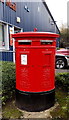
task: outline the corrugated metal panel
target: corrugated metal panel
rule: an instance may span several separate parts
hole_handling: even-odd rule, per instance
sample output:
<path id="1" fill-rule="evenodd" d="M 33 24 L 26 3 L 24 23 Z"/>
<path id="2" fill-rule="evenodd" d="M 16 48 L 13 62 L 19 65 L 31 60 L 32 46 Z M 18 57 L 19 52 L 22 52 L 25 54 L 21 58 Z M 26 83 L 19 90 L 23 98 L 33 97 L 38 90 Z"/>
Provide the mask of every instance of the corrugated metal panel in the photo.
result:
<path id="1" fill-rule="evenodd" d="M 0 61 L 13 61 L 13 51 L 11 52 L 0 52 Z"/>
<path id="2" fill-rule="evenodd" d="M 53 20 L 50 15 L 48 11 L 42 2 L 17 2 L 16 5 L 17 9 L 16 12 L 11 9 L 9 8 L 11 7 L 6 6 L 6 3 L 0 3 L 1 4 L 0 7 L 1 5 L 0 11 L 2 11 L 1 13 L 3 13 L 3 8 L 4 6 L 4 13 L 5 14 L 0 14 L 0 18 L 1 20 L 3 19 L 3 15 L 4 15 L 4 21 L 5 21 L 11 24 L 15 25 L 24 29 L 24 31 L 33 31 L 34 27 L 37 27 L 38 31 L 48 31 L 55 32 L 55 25 L 51 25 L 51 22 L 49 22 L 51 21 L 54 21 Z M 16 17 L 20 17 L 21 18 L 21 22 L 19 23 L 16 22 Z M 29 8 L 30 12 L 27 12 L 24 8 L 25 5 Z M 56 30 L 57 32 L 59 31 L 57 30 Z"/>
<path id="3" fill-rule="evenodd" d="M 7 6 L 6 7 L 6 3 L 4 3 L 4 21 L 14 25 L 16 24 L 15 18 L 16 16 L 16 12 L 9 8 L 11 7 Z"/>

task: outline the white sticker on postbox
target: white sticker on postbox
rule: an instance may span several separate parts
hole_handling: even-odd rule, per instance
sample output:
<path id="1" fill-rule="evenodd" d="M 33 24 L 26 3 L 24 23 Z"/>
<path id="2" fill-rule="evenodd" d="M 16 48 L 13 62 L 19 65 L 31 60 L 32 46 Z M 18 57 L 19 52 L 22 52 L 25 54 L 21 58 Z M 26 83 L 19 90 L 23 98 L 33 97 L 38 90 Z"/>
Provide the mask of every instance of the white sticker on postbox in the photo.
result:
<path id="1" fill-rule="evenodd" d="M 23 65 L 27 65 L 27 55 L 21 55 L 21 64 Z"/>

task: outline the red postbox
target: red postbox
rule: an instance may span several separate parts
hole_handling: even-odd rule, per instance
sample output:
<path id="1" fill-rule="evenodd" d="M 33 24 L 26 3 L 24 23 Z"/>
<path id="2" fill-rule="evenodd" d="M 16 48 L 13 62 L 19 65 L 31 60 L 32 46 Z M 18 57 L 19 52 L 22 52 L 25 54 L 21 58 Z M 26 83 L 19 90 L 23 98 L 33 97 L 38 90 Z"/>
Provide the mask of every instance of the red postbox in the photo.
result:
<path id="1" fill-rule="evenodd" d="M 42 32 L 24 32 L 22 33 L 18 33 L 13 35 L 13 36 L 15 39 L 15 43 L 16 61 L 16 102 L 18 107 L 22 109 L 24 109 L 30 111 L 38 111 L 46 109 L 54 105 L 55 97 L 55 54 L 56 42 L 56 38 L 60 36 L 59 35 L 54 33 Z"/>

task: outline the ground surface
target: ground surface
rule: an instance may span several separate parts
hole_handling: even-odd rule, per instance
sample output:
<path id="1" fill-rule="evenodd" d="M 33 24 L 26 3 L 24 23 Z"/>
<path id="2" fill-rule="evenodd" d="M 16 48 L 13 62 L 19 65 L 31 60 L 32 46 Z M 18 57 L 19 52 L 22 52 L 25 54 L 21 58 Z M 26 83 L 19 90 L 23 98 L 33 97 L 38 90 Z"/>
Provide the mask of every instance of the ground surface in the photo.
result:
<path id="1" fill-rule="evenodd" d="M 50 112 L 55 109 L 58 105 L 58 103 L 54 103 L 56 104 L 52 107 L 50 109 L 39 112 L 31 112 L 23 111 L 22 110 L 23 114 L 22 118 L 45 118 L 49 119 L 53 117 L 51 116 Z"/>
<path id="2" fill-rule="evenodd" d="M 62 73 L 69 72 L 69 67 L 65 69 L 55 69 L 55 72 L 58 73 Z"/>
<path id="3" fill-rule="evenodd" d="M 4 120 L 7 119 L 8 120 L 12 119 L 13 120 L 21 120 L 19 119 L 25 120 L 23 119 L 27 120 L 25 119 L 30 120 L 32 119 L 33 120 L 33 118 L 37 118 L 35 119 L 38 120 L 38 118 L 42 118 L 42 120 L 43 120 L 44 117 L 44 120 L 65 120 L 69 120 L 68 117 L 69 119 L 69 116 L 67 115 L 69 115 L 67 111 L 67 98 L 66 100 L 67 96 L 67 93 L 62 91 L 60 87 L 59 89 L 56 89 L 56 94 L 55 99 L 56 101 L 54 106 L 49 109 L 39 112 L 26 112 L 28 111 L 18 109 L 16 105 L 15 104 L 15 99 L 14 99 L 11 101 L 7 102 L 6 106 L 3 107 L 3 115 L 2 116 Z"/>
<path id="4" fill-rule="evenodd" d="M 50 120 L 52 117 L 50 113 L 51 112 L 56 108 L 57 108 L 59 104 L 57 103 L 55 103 L 55 105 L 49 109 L 39 112 L 26 112 L 28 111 L 18 109 L 15 105 L 15 100 L 14 100 L 10 102 L 3 108 L 3 119 L 14 119 L 15 117 L 15 120 L 18 118 L 19 119 L 21 119 L 28 118 L 28 119 L 29 120 L 29 118 L 30 118 L 34 119 L 32 118 L 42 118 L 49 119 Z"/>

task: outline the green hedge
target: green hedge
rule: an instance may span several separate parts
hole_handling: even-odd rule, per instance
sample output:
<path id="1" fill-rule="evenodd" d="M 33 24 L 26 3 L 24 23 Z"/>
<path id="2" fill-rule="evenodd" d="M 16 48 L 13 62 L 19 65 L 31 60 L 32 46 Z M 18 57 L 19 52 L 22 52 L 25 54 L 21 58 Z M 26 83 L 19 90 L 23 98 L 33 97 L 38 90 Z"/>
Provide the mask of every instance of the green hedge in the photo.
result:
<path id="1" fill-rule="evenodd" d="M 59 87 L 60 86 L 67 90 L 68 92 L 69 88 L 69 73 L 68 72 L 66 73 L 58 73 L 56 76 L 56 85 Z"/>
<path id="2" fill-rule="evenodd" d="M 15 92 L 15 64 L 12 62 L 2 62 L 2 97 L 3 105 L 6 101 L 7 100 L 12 97 Z"/>

